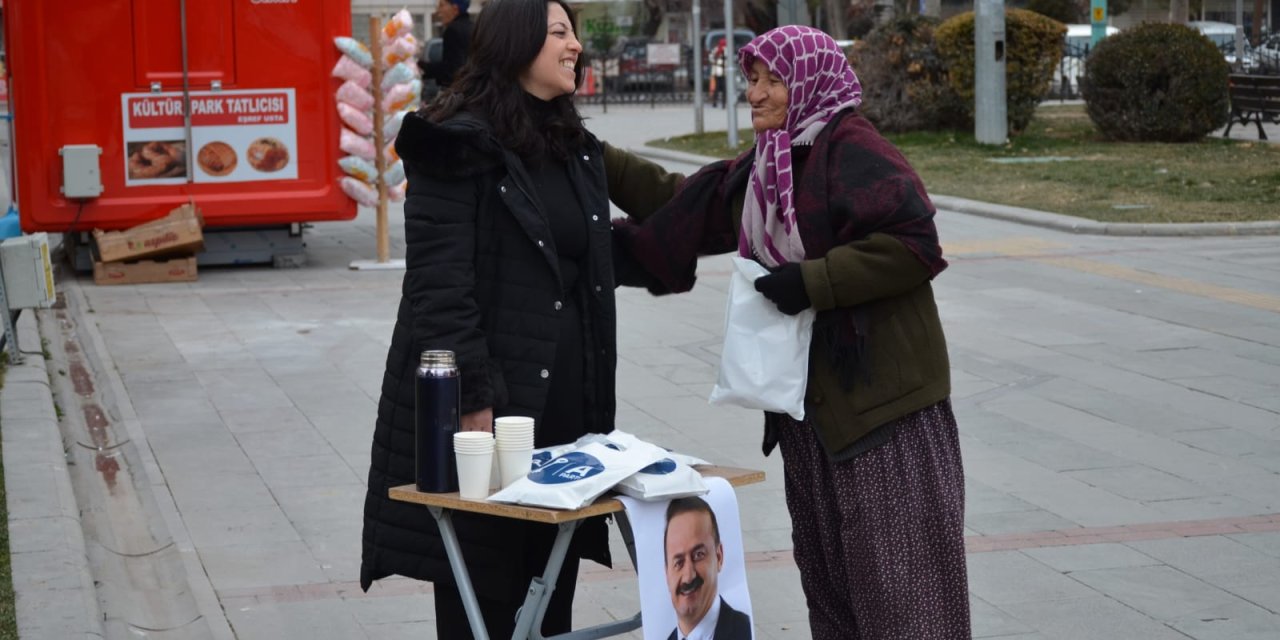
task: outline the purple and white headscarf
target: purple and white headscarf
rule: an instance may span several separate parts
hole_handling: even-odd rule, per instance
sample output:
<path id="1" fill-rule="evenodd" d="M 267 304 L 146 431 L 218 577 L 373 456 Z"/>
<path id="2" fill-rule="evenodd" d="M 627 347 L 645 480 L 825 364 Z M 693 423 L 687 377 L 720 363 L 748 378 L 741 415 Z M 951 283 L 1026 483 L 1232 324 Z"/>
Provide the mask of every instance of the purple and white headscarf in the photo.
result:
<path id="1" fill-rule="evenodd" d="M 812 145 L 817 136 L 837 112 L 858 106 L 861 101 L 861 86 L 844 53 L 832 38 L 822 31 L 807 26 L 789 25 L 771 30 L 757 37 L 739 51 L 739 63 L 744 75 L 749 75 L 754 61 L 759 60 L 784 81 L 789 93 L 785 127 L 757 133 L 754 169 L 744 207 L 739 245 L 739 255 L 756 258 L 769 267 L 805 259 L 805 252 L 796 224 L 791 153 L 791 145 Z"/>

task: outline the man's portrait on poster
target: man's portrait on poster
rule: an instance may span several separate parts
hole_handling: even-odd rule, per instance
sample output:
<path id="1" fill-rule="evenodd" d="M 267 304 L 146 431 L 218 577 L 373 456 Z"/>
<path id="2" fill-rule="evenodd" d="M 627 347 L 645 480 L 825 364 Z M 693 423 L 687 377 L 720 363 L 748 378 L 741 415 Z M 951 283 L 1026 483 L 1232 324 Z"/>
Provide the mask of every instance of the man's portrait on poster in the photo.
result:
<path id="1" fill-rule="evenodd" d="M 747 579 L 737 501 L 733 488 L 721 478 L 704 478 L 710 492 L 700 496 L 678 498 L 668 501 L 646 502 L 622 496 L 635 538 L 644 640 L 754 640 L 753 615 Z"/>
<path id="2" fill-rule="evenodd" d="M 751 640 L 751 625 L 747 616 L 728 605 L 719 594 L 717 587 L 724 554 L 716 517 L 709 504 L 698 496 L 671 500 L 666 511 L 666 529 L 664 537 L 666 578 L 677 620 L 677 628 L 669 635 L 669 640 L 696 640 L 704 637 L 713 640 Z"/>

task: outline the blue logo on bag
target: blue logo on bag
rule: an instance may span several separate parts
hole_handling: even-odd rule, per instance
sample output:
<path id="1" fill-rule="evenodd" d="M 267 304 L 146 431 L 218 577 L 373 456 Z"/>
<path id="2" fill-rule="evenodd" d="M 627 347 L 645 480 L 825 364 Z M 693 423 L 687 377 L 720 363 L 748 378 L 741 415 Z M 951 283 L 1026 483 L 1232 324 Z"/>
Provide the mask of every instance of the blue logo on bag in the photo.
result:
<path id="1" fill-rule="evenodd" d="M 580 451 L 571 451 L 541 466 L 529 474 L 528 479 L 540 484 L 562 484 L 582 480 L 599 474 L 604 471 L 604 465 L 595 457 Z"/>
<path id="2" fill-rule="evenodd" d="M 538 469 L 552 459 L 551 451 L 541 451 L 539 452 L 534 452 L 532 456 L 531 467 L 533 469 Z"/>
<path id="3" fill-rule="evenodd" d="M 640 470 L 641 473 L 656 475 L 662 475 L 669 474 L 675 471 L 677 467 L 675 461 L 668 459 L 662 459 Z"/>

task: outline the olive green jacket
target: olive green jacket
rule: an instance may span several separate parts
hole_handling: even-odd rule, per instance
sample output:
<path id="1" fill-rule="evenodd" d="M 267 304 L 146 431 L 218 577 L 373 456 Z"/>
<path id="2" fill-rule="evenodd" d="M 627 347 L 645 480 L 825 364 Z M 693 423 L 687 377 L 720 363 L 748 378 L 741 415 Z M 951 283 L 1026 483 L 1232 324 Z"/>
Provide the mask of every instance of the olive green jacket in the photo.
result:
<path id="1" fill-rule="evenodd" d="M 949 362 L 944 334 L 926 268 L 900 241 L 886 234 L 873 233 L 864 238 L 830 249 L 826 256 L 801 262 L 804 284 L 813 308 L 820 313 L 833 309 L 864 306 L 867 319 L 865 353 L 868 375 L 856 377 L 850 389 L 843 388 L 826 347 L 815 340 L 810 347 L 809 381 L 806 396 L 806 416 L 811 418 L 828 454 L 836 458 L 877 427 L 944 400 L 950 395 Z M 643 219 L 669 201 L 683 177 L 668 174 L 659 166 L 606 145 L 605 156 L 611 199 L 635 218 Z M 744 190 L 737 191 L 730 205 L 734 229 L 740 228 Z"/>

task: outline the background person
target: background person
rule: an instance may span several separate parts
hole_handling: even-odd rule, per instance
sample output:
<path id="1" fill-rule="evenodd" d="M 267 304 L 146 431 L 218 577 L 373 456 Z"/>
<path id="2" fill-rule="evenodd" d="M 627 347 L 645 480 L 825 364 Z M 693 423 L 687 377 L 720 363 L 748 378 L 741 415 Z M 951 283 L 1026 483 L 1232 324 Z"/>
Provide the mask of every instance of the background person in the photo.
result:
<path id="1" fill-rule="evenodd" d="M 667 584 L 677 617 L 677 628 L 669 635 L 669 640 L 752 640 L 751 622 L 746 614 L 734 609 L 719 596 L 718 581 L 724 558 L 717 520 L 709 504 L 699 496 L 673 499 L 667 507 L 664 537 L 664 553 Z"/>
<path id="2" fill-rule="evenodd" d="M 794 552 L 808 606 L 812 637 L 818 640 L 908 638 L 915 640 L 969 639 L 971 635 L 963 536 L 964 483 L 956 421 L 950 403 L 949 361 L 930 281 L 946 267 L 933 220 L 935 211 L 920 180 L 905 158 L 856 111 L 862 90 L 842 51 L 828 35 L 807 26 L 783 26 L 755 38 L 739 54 L 757 137 L 756 147 L 734 160 L 712 164 L 690 177 L 670 204 L 639 226 L 623 224 L 616 229 L 620 244 L 667 291 L 691 289 L 698 254 L 734 251 L 772 269 L 754 285 L 786 315 L 812 308 L 818 312 L 810 348 L 805 421 L 766 413 L 764 453 L 781 444 L 786 496 L 793 527 Z"/>
<path id="3" fill-rule="evenodd" d="M 710 55 L 710 85 L 712 106 L 725 106 L 725 73 L 727 65 L 726 56 L 726 40 L 721 38 Z"/>
<path id="4" fill-rule="evenodd" d="M 489 0 L 477 19 L 470 63 L 449 89 L 421 111 L 407 116 L 395 145 L 409 176 L 405 213 L 406 265 L 401 300 L 387 358 L 373 439 L 364 517 L 361 587 L 367 590 L 373 581 L 395 574 L 433 582 L 438 637 L 454 640 L 472 637 L 437 526 L 426 507 L 389 500 L 388 488 L 414 482 L 414 371 L 423 349 L 447 349 L 456 353 L 461 379 L 461 429 L 491 431 L 494 416 L 522 415 L 536 418 L 536 447 L 572 442 L 587 432 L 611 432 L 615 413 L 616 319 L 609 211 L 610 194 L 621 209 L 634 215 L 652 211 L 672 194 L 676 178 L 651 164 L 603 145 L 584 129 L 571 97 L 582 76 L 582 51 L 571 12 L 563 1 Z M 510 637 L 532 576 L 542 575 L 558 527 L 456 512 L 453 519 L 490 638 Z M 609 563 L 607 533 L 601 518 L 582 524 L 561 570 L 542 628 L 544 636 L 569 631 L 579 557 Z"/>
<path id="5" fill-rule="evenodd" d="M 469 14 L 470 0 L 438 0 L 435 15 L 443 26 L 442 41 L 442 59 L 437 62 L 418 60 L 424 79 L 434 80 L 441 89 L 448 88 L 466 62 L 471 40 L 472 25 Z"/>

